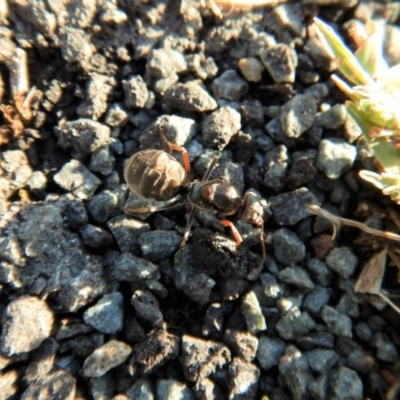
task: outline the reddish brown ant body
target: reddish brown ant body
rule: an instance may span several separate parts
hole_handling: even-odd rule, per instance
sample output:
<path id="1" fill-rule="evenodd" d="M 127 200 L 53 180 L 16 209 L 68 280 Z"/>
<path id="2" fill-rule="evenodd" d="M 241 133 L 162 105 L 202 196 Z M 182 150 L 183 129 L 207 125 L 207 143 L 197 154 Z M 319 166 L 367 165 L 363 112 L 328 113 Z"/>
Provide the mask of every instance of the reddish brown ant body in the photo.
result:
<path id="1" fill-rule="evenodd" d="M 242 238 L 232 222 L 225 217 L 237 215 L 240 220 L 260 228 L 260 237 L 263 259 L 265 259 L 265 246 L 263 238 L 263 216 L 267 203 L 257 192 L 251 189 L 246 192 L 243 197 L 235 186 L 230 183 L 223 177 L 208 180 L 218 160 L 217 156 L 212 160 L 201 181 L 189 182 L 190 163 L 187 152 L 184 148 L 171 143 L 161 134 L 169 149 L 182 153 L 183 166 L 173 157 L 165 151 L 152 149 L 139 151 L 130 157 L 124 169 L 124 177 L 131 191 L 137 195 L 148 200 L 163 201 L 169 201 L 166 205 L 145 207 L 134 209 L 128 208 L 124 209 L 128 214 L 154 212 L 173 207 L 179 204 L 190 204 L 192 207 L 180 246 L 181 250 L 185 245 L 189 236 L 192 223 L 197 210 L 207 211 L 217 216 L 222 224 L 230 228 L 235 239 L 237 247 L 242 242 Z"/>

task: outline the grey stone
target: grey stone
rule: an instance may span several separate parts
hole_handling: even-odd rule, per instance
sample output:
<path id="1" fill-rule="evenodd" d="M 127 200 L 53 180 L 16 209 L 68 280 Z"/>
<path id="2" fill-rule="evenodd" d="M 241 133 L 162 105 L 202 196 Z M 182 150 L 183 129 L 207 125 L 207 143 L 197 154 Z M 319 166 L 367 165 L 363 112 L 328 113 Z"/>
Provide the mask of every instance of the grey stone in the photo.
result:
<path id="1" fill-rule="evenodd" d="M 333 367 L 334 367 L 339 360 L 339 356 L 332 350 L 316 348 L 306 352 L 305 354 L 307 358 L 309 366 L 313 372 L 320 374 L 325 373 Z"/>
<path id="2" fill-rule="evenodd" d="M 158 278 L 159 274 L 159 270 L 158 266 L 149 261 L 134 256 L 129 253 L 123 253 L 113 259 L 113 265 L 112 276 L 116 279 L 120 281 L 125 281 L 135 283 L 143 282 L 145 280 Z"/>
<path id="3" fill-rule="evenodd" d="M 154 400 L 154 393 L 151 382 L 148 378 L 139 378 L 126 392 L 127 396 L 132 400 Z"/>
<path id="4" fill-rule="evenodd" d="M 256 355 L 257 350 L 259 347 L 259 341 L 257 337 L 253 335 L 248 332 L 244 332 L 233 329 L 227 329 L 224 334 L 224 342 L 232 349 L 234 353 L 243 359 L 248 362 L 252 362 Z"/>
<path id="5" fill-rule="evenodd" d="M 308 292 L 313 290 L 315 286 L 311 280 L 308 274 L 304 269 L 300 267 L 295 266 L 293 267 L 288 267 L 281 271 L 278 276 L 280 280 L 288 284 L 295 286 L 300 289 Z"/>
<path id="6" fill-rule="evenodd" d="M 77 198 L 73 194 L 69 193 L 53 198 L 51 195 L 46 197 L 46 203 L 52 204 L 58 208 L 61 213 L 64 222 L 68 228 L 75 229 L 88 223 L 88 217 L 82 200 Z"/>
<path id="7" fill-rule="evenodd" d="M 248 90 L 248 85 L 246 81 L 237 74 L 235 70 L 226 70 L 222 75 L 214 80 L 211 85 L 211 88 L 215 97 L 225 99 L 231 101 L 239 101 L 243 96 L 247 94 Z"/>
<path id="8" fill-rule="evenodd" d="M 217 107 L 217 103 L 198 83 L 189 82 L 184 84 L 178 83 L 172 86 L 165 94 L 163 101 L 165 107 L 178 109 L 184 111 L 202 112 L 215 110 Z"/>
<path id="9" fill-rule="evenodd" d="M 99 223 L 103 223 L 107 221 L 110 217 L 112 213 L 115 209 L 118 203 L 118 198 L 116 194 L 108 190 L 105 190 L 91 197 L 87 203 L 87 209 L 89 213 L 94 220 Z"/>
<path id="10" fill-rule="evenodd" d="M 78 160 L 71 160 L 70 162 L 66 163 L 58 173 L 54 175 L 54 181 L 63 189 L 72 193 L 80 199 L 89 199 L 94 193 L 101 183 L 101 181 L 93 174 Z"/>
<path id="11" fill-rule="evenodd" d="M 326 258 L 326 262 L 328 266 L 338 273 L 341 277 L 345 279 L 349 279 L 354 272 L 356 268 L 358 263 L 358 259 L 351 250 L 347 247 L 337 247 L 330 252 Z"/>
<path id="12" fill-rule="evenodd" d="M 0 153 L 0 166 L 5 172 L 5 176 L 9 182 L 5 181 L 9 184 L 9 189 L 12 191 L 24 187 L 32 175 L 33 171 L 30 165 L 29 160 L 25 152 L 20 150 L 10 150 Z"/>
<path id="13" fill-rule="evenodd" d="M 314 331 L 296 340 L 296 342 L 302 349 L 307 350 L 312 349 L 316 347 L 320 347 L 334 349 L 335 336 L 331 333 L 326 331 Z"/>
<path id="14" fill-rule="evenodd" d="M 119 127 L 124 126 L 129 119 L 129 114 L 122 103 L 113 103 L 108 109 L 105 118 L 105 122 L 108 126 L 113 127 Z"/>
<path id="15" fill-rule="evenodd" d="M 224 149 L 228 144 L 233 136 L 241 129 L 241 116 L 237 111 L 230 107 L 221 107 L 204 118 L 202 122 L 202 135 L 205 146 L 207 147 L 216 149 L 220 151 Z"/>
<path id="16" fill-rule="evenodd" d="M 336 179 L 351 168 L 357 155 L 357 150 L 355 146 L 348 143 L 344 140 L 339 138 L 330 138 L 328 139 L 323 139 L 320 143 L 317 164 L 317 168 L 322 172 L 330 179 Z"/>
<path id="17" fill-rule="evenodd" d="M 225 308 L 219 303 L 212 303 L 208 308 L 205 315 L 203 324 L 201 328 L 202 335 L 205 337 L 208 337 L 216 339 L 220 338 L 222 335 L 223 323 L 224 317 L 223 313 Z"/>
<path id="18" fill-rule="evenodd" d="M 89 168 L 91 171 L 100 173 L 105 176 L 110 175 L 113 170 L 114 165 L 114 158 L 111 154 L 109 146 L 103 146 L 92 153 L 89 165 Z"/>
<path id="19" fill-rule="evenodd" d="M 148 125 L 139 139 L 141 148 L 146 149 L 148 148 L 168 150 L 168 149 L 162 138 L 161 134 L 163 134 L 167 140 L 179 146 L 183 146 L 189 142 L 194 137 L 198 130 L 197 124 L 194 119 L 181 117 L 176 115 L 162 115 L 155 120 L 152 124 Z"/>
<path id="20" fill-rule="evenodd" d="M 308 129 L 311 127 L 314 121 L 317 110 L 317 103 L 312 95 L 301 94 L 296 95 L 281 107 L 281 111 L 280 120 L 282 128 L 286 136 L 290 138 L 296 138 L 303 134 Z"/>
<path id="21" fill-rule="evenodd" d="M 144 258 L 153 261 L 159 261 L 169 256 L 178 250 L 179 245 L 182 240 L 182 236 L 173 231 L 163 231 L 160 230 L 156 231 L 145 232 L 140 235 L 138 241 L 140 248 L 142 254 Z"/>
<path id="22" fill-rule="evenodd" d="M 83 316 L 84 322 L 102 333 L 112 334 L 122 331 L 124 314 L 123 309 L 123 299 L 122 294 L 118 292 L 113 292 L 115 293 L 105 295 L 93 306 L 86 310 Z"/>
<path id="23" fill-rule="evenodd" d="M 327 305 L 325 305 L 322 309 L 321 313 L 321 317 L 327 326 L 329 331 L 334 334 L 338 336 L 342 336 L 350 338 L 352 337 L 352 322 L 350 318 L 346 315 L 340 314 L 333 308 Z"/>
<path id="24" fill-rule="evenodd" d="M 171 334 L 164 330 L 160 329 L 156 329 L 147 335 L 145 339 L 138 343 L 133 347 L 132 356 L 129 362 L 128 368 L 131 375 L 136 376 L 139 374 L 147 375 L 154 371 L 168 361 L 178 357 L 179 351 L 179 338 L 175 335 Z"/>
<path id="25" fill-rule="evenodd" d="M 204 340 L 193 337 L 189 335 L 183 335 L 182 340 L 182 348 L 180 358 L 181 365 L 182 365 L 185 377 L 190 381 L 194 382 L 200 379 L 207 377 L 223 367 L 231 360 L 231 354 L 228 348 L 221 343 L 209 340 Z"/>
<path id="26" fill-rule="evenodd" d="M 260 278 L 264 293 L 267 297 L 274 300 L 278 299 L 283 295 L 284 291 L 283 286 L 278 283 L 276 278 L 272 274 L 268 273 L 263 273 Z"/>
<path id="27" fill-rule="evenodd" d="M 376 333 L 372 338 L 371 345 L 376 348 L 376 355 L 378 359 L 387 362 L 395 363 L 398 359 L 398 353 L 395 345 L 385 334 L 381 333 Z"/>
<path id="28" fill-rule="evenodd" d="M 320 205 L 320 203 L 316 197 L 306 188 L 300 188 L 293 191 L 273 196 L 269 199 L 274 220 L 280 225 L 287 225 L 291 226 L 312 215 L 306 206 L 309 205 Z"/>
<path id="29" fill-rule="evenodd" d="M 311 314 L 317 316 L 320 312 L 323 306 L 327 304 L 329 300 L 331 294 L 330 290 L 324 287 L 320 286 L 316 286 L 314 290 L 309 293 L 306 297 L 304 301 L 303 308 Z"/>
<path id="30" fill-rule="evenodd" d="M 285 345 L 284 341 L 277 337 L 273 337 L 261 336 L 259 340 L 257 352 L 256 356 L 258 361 L 263 369 L 267 370 L 275 366 L 279 365 L 280 359 L 285 349 Z"/>
<path id="31" fill-rule="evenodd" d="M 103 124 L 89 119 L 82 118 L 75 121 L 68 121 L 63 125 L 55 128 L 55 133 L 58 138 L 58 144 L 65 150 L 73 149 L 72 156 L 78 159 L 80 159 L 109 143 L 110 137 L 110 128 Z"/>
<path id="32" fill-rule="evenodd" d="M 0 341 L 0 349 L 3 354 L 10 356 L 33 350 L 39 347 L 45 339 L 50 336 L 54 321 L 54 314 L 45 301 L 40 300 L 36 297 L 27 295 L 23 295 L 9 303 L 4 313 L 4 319 Z"/>
<path id="33" fill-rule="evenodd" d="M 71 374 L 65 371 L 57 371 L 48 375 L 43 379 L 37 382 L 32 382 L 22 394 L 20 398 L 22 400 L 38 399 L 43 398 L 48 398 L 50 392 L 53 398 L 66 399 L 72 399 L 75 397 L 76 389 L 76 380 Z"/>
<path id="34" fill-rule="evenodd" d="M 310 370 L 307 359 L 294 345 L 290 345 L 286 347 L 285 354 L 280 358 L 279 368 L 280 376 L 287 386 L 294 400 L 301 400 L 306 398 L 309 384 L 314 380 Z"/>
<path id="35" fill-rule="evenodd" d="M 337 104 L 325 111 L 317 115 L 316 122 L 324 128 L 329 129 L 339 129 L 344 124 L 348 114 L 347 113 L 346 108 L 344 104 Z"/>
<path id="36" fill-rule="evenodd" d="M 122 84 L 124 92 L 124 102 L 125 106 L 129 109 L 136 108 L 145 108 L 146 104 L 149 99 L 149 94 L 147 86 L 143 79 L 140 75 L 135 76 L 131 76 L 127 79 L 122 81 Z"/>
<path id="37" fill-rule="evenodd" d="M 229 381 L 230 379 L 228 399 L 233 400 L 240 398 L 246 397 L 248 399 L 255 399 L 256 393 L 258 388 L 258 384 L 260 376 L 260 372 L 256 365 L 250 363 L 243 360 L 236 356 L 232 361 L 229 366 Z"/>
<path id="38" fill-rule="evenodd" d="M 107 222 L 107 226 L 113 235 L 118 245 L 121 252 L 135 252 L 139 250 L 139 238 L 141 234 L 150 230 L 150 226 L 148 223 L 133 219 L 133 218 L 122 215 L 112 219 Z"/>
<path id="39" fill-rule="evenodd" d="M 289 159 L 288 150 L 285 145 L 279 145 L 266 152 L 264 162 L 265 173 L 263 179 L 263 184 L 268 188 L 278 191 L 283 186 L 285 177 L 286 177 Z"/>
<path id="40" fill-rule="evenodd" d="M 211 289 L 215 286 L 216 282 L 207 275 L 203 273 L 197 273 L 189 278 L 185 281 L 182 287 L 183 292 L 195 302 L 201 305 L 207 304 L 210 300 Z"/>
<path id="41" fill-rule="evenodd" d="M 90 78 L 86 84 L 85 93 L 83 101 L 78 107 L 76 113 L 82 117 L 97 121 L 106 111 L 108 106 L 108 99 L 116 83 L 115 79 L 107 75 L 100 74 L 92 71 Z"/>
<path id="42" fill-rule="evenodd" d="M 95 350 L 89 357 L 85 359 L 83 367 L 83 372 L 86 377 L 100 377 L 107 373 L 110 370 L 124 363 L 130 355 L 132 350 L 131 347 L 123 342 L 115 340 L 111 340 Z"/>
<path id="43" fill-rule="evenodd" d="M 362 349 L 354 349 L 348 356 L 346 360 L 347 366 L 359 372 L 367 374 L 377 368 L 377 364 L 375 358 Z"/>
<path id="44" fill-rule="evenodd" d="M 30 363 L 27 368 L 25 374 L 24 379 L 28 382 L 36 382 L 41 380 L 45 378 L 51 372 L 55 365 L 55 359 L 57 351 L 59 347 L 58 343 L 52 338 L 50 338 L 45 340 L 39 348 L 35 352 Z"/>
<path id="45" fill-rule="evenodd" d="M 136 311 L 137 318 L 149 324 L 154 327 L 160 326 L 163 321 L 163 316 L 160 310 L 158 302 L 156 298 L 151 292 L 143 290 L 136 290 L 133 295 L 131 299 L 131 303 Z"/>
<path id="46" fill-rule="evenodd" d="M 99 227 L 88 224 L 79 228 L 79 232 L 82 239 L 83 244 L 89 247 L 96 248 L 100 247 L 104 248 L 108 246 L 113 242 L 113 238 L 111 234 L 105 230 Z"/>
<path id="47" fill-rule="evenodd" d="M 245 319 L 248 331 L 252 333 L 256 333 L 267 329 L 267 325 L 258 300 L 256 293 L 252 290 L 242 297 L 241 306 L 241 310 L 242 314 Z"/>
<path id="48" fill-rule="evenodd" d="M 46 175 L 41 171 L 34 171 L 26 183 L 31 191 L 37 196 L 40 197 L 43 195 L 47 185 L 48 180 L 47 179 Z"/>
<path id="49" fill-rule="evenodd" d="M 278 333 L 283 339 L 288 340 L 298 339 L 300 337 L 306 334 L 310 331 L 316 327 L 315 321 L 311 318 L 307 312 L 301 313 L 298 307 L 294 306 L 280 319 L 276 325 L 276 329 Z"/>
<path id="50" fill-rule="evenodd" d="M 167 49 L 163 48 L 161 49 L 155 49 L 150 52 L 147 60 L 146 69 L 149 74 L 157 78 L 165 78 L 170 76 L 174 74 L 178 74 L 186 71 L 187 65 L 184 56 L 178 51 L 171 49 Z"/>
<path id="51" fill-rule="evenodd" d="M 327 266 L 323 261 L 316 259 L 308 259 L 307 262 L 307 267 L 311 273 L 315 281 L 322 286 L 326 287 L 330 284 L 333 278 L 333 274 L 334 274 Z"/>
<path id="52" fill-rule="evenodd" d="M 193 394 L 190 388 L 186 384 L 176 380 L 172 379 L 161 379 L 157 381 L 156 388 L 156 393 L 157 399 L 170 400 L 194 400 Z"/>
<path id="53" fill-rule="evenodd" d="M 297 63 L 297 57 L 296 52 L 287 45 L 283 43 L 282 43 L 269 47 L 260 52 L 260 57 L 262 62 L 267 70 L 270 74 L 275 83 L 290 83 L 294 82 Z"/>
<path id="54" fill-rule="evenodd" d="M 361 321 L 354 326 L 354 329 L 357 335 L 360 339 L 364 341 L 369 342 L 373 334 L 369 326 L 365 322 Z"/>
<path id="55" fill-rule="evenodd" d="M 89 37 L 83 30 L 72 26 L 63 27 L 62 31 L 59 37 L 60 41 L 60 45 L 62 57 L 69 63 L 78 63 L 85 69 L 87 66 L 87 64 L 93 53 L 92 46 L 91 48 Z"/>
<path id="56" fill-rule="evenodd" d="M 257 58 L 251 57 L 249 58 L 243 58 L 238 61 L 238 67 L 245 78 L 248 82 L 259 82 L 262 78 L 262 73 L 264 70 L 264 68 L 262 64 Z"/>
<path id="57" fill-rule="evenodd" d="M 275 257 L 282 263 L 285 265 L 293 265 L 304 259 L 305 255 L 305 247 L 303 243 L 296 234 L 289 230 L 285 228 L 281 228 L 276 231 L 273 235 L 272 242 L 273 240 L 273 248 Z M 306 275 L 305 273 L 302 275 Z M 289 272 L 290 275 L 290 269 Z"/>
<path id="58" fill-rule="evenodd" d="M 331 400 L 361 400 L 364 398 L 363 393 L 363 384 L 360 378 L 356 372 L 346 367 L 342 366 L 337 369 L 331 379 L 330 385 L 331 391 Z"/>

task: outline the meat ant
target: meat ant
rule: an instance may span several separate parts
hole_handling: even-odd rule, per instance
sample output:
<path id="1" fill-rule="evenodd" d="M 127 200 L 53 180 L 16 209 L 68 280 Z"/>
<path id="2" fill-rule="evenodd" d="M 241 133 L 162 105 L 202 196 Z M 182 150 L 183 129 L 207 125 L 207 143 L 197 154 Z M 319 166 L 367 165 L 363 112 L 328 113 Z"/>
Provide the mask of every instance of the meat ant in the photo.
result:
<path id="1" fill-rule="evenodd" d="M 139 197 L 149 200 L 169 202 L 164 205 L 143 207 L 134 209 L 125 207 L 124 211 L 128 214 L 154 212 L 171 208 L 179 204 L 191 204 L 191 210 L 179 249 L 184 247 L 189 237 L 191 227 L 197 210 L 202 210 L 210 212 L 218 217 L 222 225 L 229 227 L 235 240 L 237 246 L 241 245 L 242 239 L 233 222 L 225 218 L 237 214 L 240 220 L 260 228 L 260 241 L 262 248 L 262 259 L 265 260 L 266 254 L 263 236 L 263 220 L 264 210 L 267 206 L 267 202 L 253 189 L 247 190 L 242 198 L 237 188 L 222 176 L 209 181 L 210 176 L 218 161 L 218 157 L 214 157 L 207 169 L 201 181 L 189 182 L 190 164 L 189 157 L 186 149 L 168 141 L 163 132 L 160 132 L 162 138 L 170 150 L 182 153 L 183 166 L 173 157 L 168 153 L 162 150 L 149 149 L 140 151 L 132 155 L 126 164 L 124 171 L 124 176 L 130 190 Z"/>

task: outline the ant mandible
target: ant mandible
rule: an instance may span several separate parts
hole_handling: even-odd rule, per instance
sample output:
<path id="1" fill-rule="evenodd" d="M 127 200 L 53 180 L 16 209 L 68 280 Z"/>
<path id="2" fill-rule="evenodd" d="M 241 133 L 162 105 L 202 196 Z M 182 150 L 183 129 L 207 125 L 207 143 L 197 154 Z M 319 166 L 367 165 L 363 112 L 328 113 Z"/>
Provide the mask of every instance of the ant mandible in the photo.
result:
<path id="1" fill-rule="evenodd" d="M 161 130 L 160 135 L 170 150 L 182 153 L 183 166 L 173 157 L 168 153 L 162 150 L 149 149 L 140 151 L 132 155 L 126 164 L 124 171 L 124 176 L 130 190 L 139 197 L 149 200 L 160 201 L 169 201 L 166 205 L 143 207 L 134 209 L 130 208 L 123 208 L 128 214 L 154 212 L 171 208 L 179 204 L 191 204 L 191 210 L 180 246 L 182 250 L 188 239 L 196 211 L 201 210 L 207 211 L 217 216 L 223 226 L 229 227 L 238 247 L 243 240 L 233 223 L 225 217 L 237 214 L 240 220 L 260 228 L 260 233 L 259 237 L 262 248 L 262 259 L 265 260 L 266 254 L 263 236 L 263 220 L 264 210 L 267 206 L 267 202 L 253 189 L 247 190 L 242 198 L 237 188 L 221 176 L 209 181 L 210 176 L 218 161 L 218 157 L 214 157 L 207 169 L 201 181 L 189 182 L 190 164 L 188 153 L 185 148 L 169 142 Z"/>

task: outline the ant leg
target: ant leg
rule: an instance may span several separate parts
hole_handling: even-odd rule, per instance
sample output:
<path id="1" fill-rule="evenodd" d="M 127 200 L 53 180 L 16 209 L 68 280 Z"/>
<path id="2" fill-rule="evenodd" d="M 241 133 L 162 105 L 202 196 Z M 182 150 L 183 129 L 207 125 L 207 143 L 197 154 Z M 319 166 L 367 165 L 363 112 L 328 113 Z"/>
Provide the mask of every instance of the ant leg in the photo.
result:
<path id="1" fill-rule="evenodd" d="M 195 214 L 197 210 L 196 207 L 192 206 L 187 223 L 187 224 L 184 231 L 183 238 L 180 244 L 180 250 L 182 250 L 185 246 L 189 237 L 191 226 L 193 222 Z"/>
<path id="2" fill-rule="evenodd" d="M 237 248 L 242 242 L 242 239 L 240 234 L 233 223 L 231 221 L 227 220 L 220 220 L 221 224 L 225 226 L 230 228 L 233 236 L 234 236 Z"/>
<path id="3" fill-rule="evenodd" d="M 219 158 L 218 157 L 214 157 L 211 162 L 206 171 L 202 179 L 202 182 L 204 182 L 208 180 L 211 174 L 217 163 Z"/>
<path id="4" fill-rule="evenodd" d="M 152 213 L 173 208 L 181 204 L 181 199 L 180 199 L 165 205 L 155 206 L 151 206 L 135 208 L 127 207 L 122 207 L 122 210 L 127 214 L 135 214 L 148 213 Z"/>
<path id="5" fill-rule="evenodd" d="M 166 137 L 163 131 L 159 131 L 162 138 L 165 142 L 171 151 L 181 152 L 183 161 L 185 171 L 186 171 L 189 176 L 190 170 L 190 162 L 188 153 L 186 149 L 185 148 L 175 144 L 171 143 Z"/>

